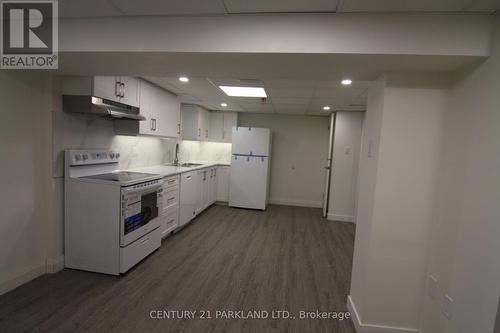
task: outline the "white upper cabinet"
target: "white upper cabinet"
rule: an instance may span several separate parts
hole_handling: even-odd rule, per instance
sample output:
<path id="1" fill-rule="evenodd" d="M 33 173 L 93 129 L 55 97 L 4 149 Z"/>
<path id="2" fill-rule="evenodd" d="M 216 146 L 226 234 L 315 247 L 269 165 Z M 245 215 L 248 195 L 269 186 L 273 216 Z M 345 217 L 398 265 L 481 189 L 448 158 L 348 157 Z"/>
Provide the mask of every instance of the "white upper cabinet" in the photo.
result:
<path id="1" fill-rule="evenodd" d="M 211 112 L 210 113 L 210 139 L 211 141 L 215 141 L 222 142 L 223 140 L 224 124 L 223 120 L 224 116 L 223 117 L 223 112 L 217 111 L 213 111 Z"/>
<path id="2" fill-rule="evenodd" d="M 95 76 L 92 81 L 93 89 L 92 96 L 99 97 L 106 99 L 137 107 L 139 107 L 140 102 L 139 79 L 133 77 L 119 76 Z"/>
<path id="3" fill-rule="evenodd" d="M 209 141 L 220 142 L 231 142 L 232 127 L 237 125 L 237 112 L 213 111 L 209 111 L 201 107 L 196 105 L 182 104 L 181 108 L 182 122 L 182 138 L 189 140 Z"/>
<path id="4" fill-rule="evenodd" d="M 237 127 L 237 116 L 238 116 L 237 112 L 224 112 L 223 115 L 223 126 L 222 141 L 231 143 L 232 141 L 232 129 L 233 127 Z"/>
<path id="5" fill-rule="evenodd" d="M 63 79 L 62 91 L 63 95 L 69 95 L 92 96 L 102 98 L 108 100 L 125 104 L 136 107 L 139 107 L 140 101 L 140 79 L 132 77 L 120 76 L 65 76 Z"/>
<path id="6" fill-rule="evenodd" d="M 147 119 L 142 121 L 120 120 L 115 121 L 115 130 L 118 134 L 133 135 L 148 135 L 166 137 L 178 138 L 180 130 L 180 104 L 176 96 L 165 90 L 141 79 L 139 87 L 141 97 L 140 102 L 140 114 Z"/>
<path id="7" fill-rule="evenodd" d="M 140 104 L 140 80 L 134 77 L 120 76 L 118 79 L 121 86 L 121 93 L 120 102 L 125 104 L 134 106 L 138 107 Z"/>
<path id="8" fill-rule="evenodd" d="M 178 138 L 180 135 L 180 126 L 181 122 L 180 117 L 180 104 L 176 95 L 174 95 L 162 89 L 156 88 L 157 96 L 155 100 L 155 107 L 157 110 L 157 123 L 156 130 L 161 136 Z"/>
<path id="9" fill-rule="evenodd" d="M 120 86 L 118 77 L 114 76 L 97 76 L 92 79 L 93 85 L 93 96 L 118 102 L 120 101 L 120 92 L 121 86 Z"/>
<path id="10" fill-rule="evenodd" d="M 185 104 L 181 104 L 181 131 L 183 139 L 192 140 L 197 140 L 202 141 L 209 140 L 210 132 L 210 115 L 209 111 L 199 106 L 195 105 Z"/>

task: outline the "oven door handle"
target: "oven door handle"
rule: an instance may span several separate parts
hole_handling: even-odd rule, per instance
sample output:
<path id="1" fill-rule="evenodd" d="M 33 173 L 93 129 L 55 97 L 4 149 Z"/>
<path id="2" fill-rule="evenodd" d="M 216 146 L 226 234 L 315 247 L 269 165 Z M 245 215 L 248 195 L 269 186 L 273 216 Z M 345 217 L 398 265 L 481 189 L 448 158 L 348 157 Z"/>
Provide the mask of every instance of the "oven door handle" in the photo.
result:
<path id="1" fill-rule="evenodd" d="M 134 188 L 134 186 L 130 186 L 128 187 L 122 188 L 122 193 L 126 195 L 129 194 L 133 194 L 138 193 L 147 194 L 155 192 L 157 192 L 162 188 L 163 182 L 164 181 L 159 181 L 158 183 L 145 187 Z"/>

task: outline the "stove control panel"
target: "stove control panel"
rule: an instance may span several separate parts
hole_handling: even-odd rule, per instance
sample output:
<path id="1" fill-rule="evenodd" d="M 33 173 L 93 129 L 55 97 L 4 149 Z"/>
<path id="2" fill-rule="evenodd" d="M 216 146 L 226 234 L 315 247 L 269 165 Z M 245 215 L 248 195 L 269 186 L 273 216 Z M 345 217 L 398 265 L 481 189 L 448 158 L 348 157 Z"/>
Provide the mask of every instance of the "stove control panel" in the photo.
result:
<path id="1" fill-rule="evenodd" d="M 120 158 L 120 154 L 118 151 L 101 149 L 87 149 L 83 150 L 77 149 L 79 150 L 66 150 L 65 155 L 66 163 L 69 165 L 86 165 L 97 164 L 118 163 Z"/>

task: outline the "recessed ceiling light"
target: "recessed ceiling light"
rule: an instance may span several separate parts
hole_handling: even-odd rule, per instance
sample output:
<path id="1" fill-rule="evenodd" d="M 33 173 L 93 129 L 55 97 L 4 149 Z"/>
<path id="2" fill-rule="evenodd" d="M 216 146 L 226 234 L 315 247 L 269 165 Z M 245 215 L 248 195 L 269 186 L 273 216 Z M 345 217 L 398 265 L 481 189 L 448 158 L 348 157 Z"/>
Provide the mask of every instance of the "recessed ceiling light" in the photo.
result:
<path id="1" fill-rule="evenodd" d="M 182 77 L 179 77 L 179 81 L 184 82 L 184 83 L 189 82 L 189 78 L 184 76 L 180 76 Z"/>
<path id="2" fill-rule="evenodd" d="M 223 107 L 227 107 L 227 103 L 221 103 L 222 108 Z"/>
<path id="3" fill-rule="evenodd" d="M 323 106 L 323 110 L 328 111 L 331 109 L 330 106 Z"/>
<path id="4" fill-rule="evenodd" d="M 350 85 L 352 84 L 352 80 L 350 79 L 343 79 L 341 82 L 342 85 Z"/>
<path id="5" fill-rule="evenodd" d="M 254 87 L 232 86 L 219 86 L 219 88 L 225 92 L 227 96 L 236 97 L 255 97 L 266 98 L 267 96 L 266 92 L 265 92 L 264 88 L 260 87 Z"/>

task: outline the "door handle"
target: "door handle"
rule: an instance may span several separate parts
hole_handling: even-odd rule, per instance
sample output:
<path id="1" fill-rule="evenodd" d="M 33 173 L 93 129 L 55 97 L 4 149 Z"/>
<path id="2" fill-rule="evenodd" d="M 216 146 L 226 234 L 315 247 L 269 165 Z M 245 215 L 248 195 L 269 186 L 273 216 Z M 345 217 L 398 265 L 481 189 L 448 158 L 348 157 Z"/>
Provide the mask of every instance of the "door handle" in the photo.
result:
<path id="1" fill-rule="evenodd" d="M 125 84 L 123 83 L 121 83 L 121 97 L 124 98 L 125 96 Z"/>

